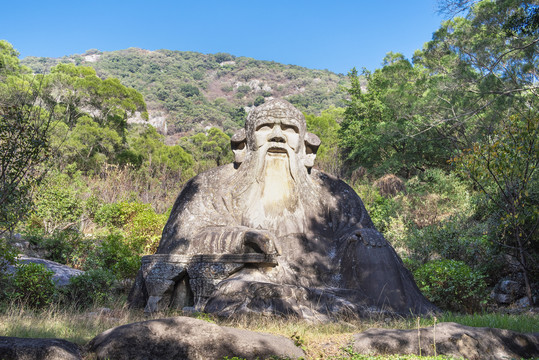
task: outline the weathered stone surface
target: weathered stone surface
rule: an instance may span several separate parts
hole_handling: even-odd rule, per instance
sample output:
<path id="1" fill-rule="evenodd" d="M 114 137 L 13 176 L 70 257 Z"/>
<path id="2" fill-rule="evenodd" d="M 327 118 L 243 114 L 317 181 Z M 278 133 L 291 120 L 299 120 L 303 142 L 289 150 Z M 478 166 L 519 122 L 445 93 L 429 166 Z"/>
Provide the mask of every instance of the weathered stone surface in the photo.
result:
<path id="1" fill-rule="evenodd" d="M 223 359 L 226 355 L 230 358 L 235 356 L 248 359 L 264 359 L 274 356 L 296 359 L 304 356 L 303 351 L 295 346 L 293 342 L 285 337 L 219 326 L 215 324 L 187 317 L 170 318 L 134 323 L 110 329 L 96 336 L 88 345 L 89 351 L 96 353 L 98 359 L 134 360 L 139 359 Z"/>
<path id="2" fill-rule="evenodd" d="M 384 311 L 406 315 L 437 310 L 421 294 L 412 277 L 392 247 L 375 228 L 360 198 L 346 183 L 312 168 L 320 141 L 315 135 L 306 132 L 306 123 L 302 113 L 284 100 L 271 100 L 253 110 L 246 121 L 246 127 L 230 138 L 235 158 L 235 163 L 210 170 L 190 180 L 179 195 L 166 225 L 156 254 L 145 257 L 129 298 L 131 306 L 145 308 L 148 312 L 170 307 L 194 307 L 199 310 L 226 315 L 255 312 L 291 315 L 309 318 L 321 318 L 341 312 L 360 314 L 375 311 Z"/>
<path id="3" fill-rule="evenodd" d="M 10 337 L 0 337 L 0 359 L 5 360 L 73 360 L 82 359 L 81 354 L 77 345 L 68 341 L 61 339 L 24 338 Z"/>
<path id="4" fill-rule="evenodd" d="M 521 287 L 519 283 L 515 281 L 511 280 L 503 280 L 498 284 L 499 286 L 499 290 L 501 293 L 508 294 L 517 294 L 521 292 Z"/>
<path id="5" fill-rule="evenodd" d="M 384 329 L 370 329 L 364 332 L 354 335 L 352 348 L 356 352 L 362 354 L 419 354 L 421 348 L 421 354 L 425 356 L 433 356 L 435 352 L 439 355 L 446 355 L 459 358 L 461 357 L 472 360 L 479 359 L 491 359 L 534 358 L 539 356 L 539 334 L 525 334 L 503 329 L 469 327 L 455 323 L 441 323 L 436 325 L 436 332 L 433 327 L 421 328 L 418 336 L 418 329 L 408 330 Z"/>
<path id="6" fill-rule="evenodd" d="M 24 256 L 19 256 L 18 261 L 25 264 L 28 263 L 34 263 L 43 265 L 49 270 L 54 272 L 52 279 L 58 287 L 65 286 L 68 284 L 71 277 L 78 276 L 84 272 L 56 262 L 48 260 L 26 256 L 22 255 Z M 14 273 L 16 268 L 15 266 L 8 265 L 6 269 L 6 273 Z"/>

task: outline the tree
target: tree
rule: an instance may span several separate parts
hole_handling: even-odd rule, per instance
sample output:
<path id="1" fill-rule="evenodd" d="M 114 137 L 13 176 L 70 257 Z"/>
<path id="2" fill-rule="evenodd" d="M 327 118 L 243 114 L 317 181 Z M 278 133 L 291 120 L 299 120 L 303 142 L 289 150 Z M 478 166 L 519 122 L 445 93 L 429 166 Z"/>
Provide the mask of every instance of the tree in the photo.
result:
<path id="1" fill-rule="evenodd" d="M 430 114 L 430 120 L 424 124 L 425 128 L 435 127 L 443 131 L 445 137 L 450 138 L 457 149 L 469 148 L 471 144 L 485 136 L 496 126 L 501 115 L 506 118 L 532 109 L 536 111 L 538 98 L 539 32 L 534 23 L 536 5 L 531 1 L 504 0 L 494 1 L 483 0 L 466 4 L 468 12 L 465 17 L 456 17 L 443 23 L 440 29 L 433 35 L 433 39 L 414 55 L 414 64 L 422 66 L 429 75 L 429 91 L 425 105 L 425 112 Z M 503 29 L 514 28 L 510 21 L 516 15 L 521 21 L 516 21 L 516 31 L 504 31 Z M 532 16 L 531 25 L 521 22 L 529 18 L 525 14 Z M 454 4 L 469 3 L 461 1 L 448 1 Z"/>
<path id="2" fill-rule="evenodd" d="M 307 130 L 315 134 L 320 138 L 321 142 L 320 146 L 317 152 L 315 166 L 328 173 L 338 176 L 342 175 L 342 163 L 340 159 L 340 153 L 338 133 L 340 128 L 340 123 L 343 118 L 345 109 L 332 107 L 323 111 L 320 116 L 305 114 Z"/>
<path id="3" fill-rule="evenodd" d="M 539 162 L 539 115 L 531 112 L 521 117 L 516 115 L 504 121 L 498 130 L 494 131 L 482 141 L 474 143 L 472 147 L 464 150 L 452 160 L 459 170 L 472 179 L 497 210 L 496 212 L 501 229 L 501 238 L 497 240 L 503 247 L 513 254 L 520 264 L 525 282 L 527 296 L 532 306 L 534 302 L 530 281 L 530 273 L 537 269 L 539 238 L 536 231 L 539 224 L 539 201 L 537 169 Z"/>
<path id="4" fill-rule="evenodd" d="M 350 97 L 339 134 L 340 142 L 348 167 L 352 169 L 362 166 L 380 175 L 387 173 L 397 173 L 407 178 L 428 166 L 443 166 L 449 157 L 445 139 L 439 136 L 437 129 L 424 129 L 425 116 L 422 107 L 427 87 L 426 74 L 419 68 L 414 66 L 400 54 L 389 53 L 384 59 L 383 68 L 372 73 L 364 71 L 363 75 L 367 81 L 367 90 L 363 92 L 360 80 L 355 69 L 350 72 L 351 85 L 348 91 Z"/>
<path id="5" fill-rule="evenodd" d="M 27 214 L 31 204 L 29 197 L 31 188 L 42 180 L 45 172 L 44 162 L 48 159 L 50 147 L 48 135 L 53 123 L 53 113 L 39 106 L 40 83 L 34 82 L 33 78 L 26 69 L 19 64 L 18 54 L 8 42 L 0 40 L 0 234 L 6 231 L 12 231 L 17 223 Z"/>
<path id="6" fill-rule="evenodd" d="M 181 138 L 178 144 L 194 157 L 196 166 L 194 170 L 198 173 L 214 167 L 223 165 L 233 161 L 233 156 L 230 145 L 230 137 L 221 130 L 217 128 L 211 128 L 205 133 L 200 133 L 187 137 Z"/>

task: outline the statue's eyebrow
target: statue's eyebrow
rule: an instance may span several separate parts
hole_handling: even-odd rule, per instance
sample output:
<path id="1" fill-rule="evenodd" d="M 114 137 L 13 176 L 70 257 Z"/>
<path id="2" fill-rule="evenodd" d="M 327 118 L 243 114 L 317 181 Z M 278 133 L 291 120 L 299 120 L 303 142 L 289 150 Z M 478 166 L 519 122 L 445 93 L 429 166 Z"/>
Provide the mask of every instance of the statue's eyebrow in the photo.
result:
<path id="1" fill-rule="evenodd" d="M 273 127 L 275 124 L 275 122 L 262 122 L 264 123 L 257 124 L 255 128 L 255 131 L 259 130 L 261 127 L 266 126 Z"/>
<path id="2" fill-rule="evenodd" d="M 299 132 L 299 127 L 297 125 L 293 124 L 285 123 L 281 123 L 281 127 L 284 129 L 282 130 L 286 129 L 291 128 L 295 130 L 297 132 Z"/>

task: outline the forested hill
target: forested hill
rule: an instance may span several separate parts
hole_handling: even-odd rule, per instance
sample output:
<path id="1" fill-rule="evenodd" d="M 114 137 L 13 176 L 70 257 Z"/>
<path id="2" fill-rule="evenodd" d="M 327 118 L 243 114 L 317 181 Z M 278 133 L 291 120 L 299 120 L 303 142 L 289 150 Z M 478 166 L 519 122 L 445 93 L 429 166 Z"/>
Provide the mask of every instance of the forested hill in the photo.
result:
<path id="1" fill-rule="evenodd" d="M 292 65 L 285 65 L 274 62 L 257 60 L 245 57 L 236 57 L 226 53 L 206 54 L 165 50 L 150 51 L 136 48 L 131 48 L 124 50 L 104 52 L 93 49 L 81 55 L 72 55 L 59 58 L 27 57 L 20 62 L 29 67 L 36 73 L 46 73 L 57 63 L 71 63 L 93 67 L 101 78 L 113 77 L 118 79 L 125 85 L 133 88 L 142 93 L 147 104 L 151 121 L 161 132 L 165 131 L 163 120 L 167 125 L 169 134 L 198 130 L 210 126 L 218 126 L 229 132 L 243 125 L 246 110 L 270 97 L 285 98 L 304 112 L 317 114 L 333 105 L 339 107 L 344 106 L 344 94 L 341 87 L 348 81 L 346 76 L 325 70 L 314 70 Z"/>

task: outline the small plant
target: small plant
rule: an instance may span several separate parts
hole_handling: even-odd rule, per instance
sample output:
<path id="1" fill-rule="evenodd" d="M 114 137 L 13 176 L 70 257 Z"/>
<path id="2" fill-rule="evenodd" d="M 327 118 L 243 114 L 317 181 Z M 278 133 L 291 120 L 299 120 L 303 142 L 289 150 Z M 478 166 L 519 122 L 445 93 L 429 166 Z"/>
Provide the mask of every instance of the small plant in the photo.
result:
<path id="1" fill-rule="evenodd" d="M 444 259 L 427 262 L 414 272 L 414 276 L 420 289 L 428 299 L 441 308 L 456 311 L 474 312 L 486 304 L 487 297 L 484 276 L 478 271 L 474 271 L 462 261 L 448 260 Z"/>
<path id="2" fill-rule="evenodd" d="M 194 318 L 208 322 L 213 323 L 215 323 L 216 322 L 212 315 L 207 313 L 201 312 L 195 312 L 193 315 Z"/>
<path id="3" fill-rule="evenodd" d="M 305 340 L 301 334 L 300 335 L 297 331 L 292 334 L 291 338 L 293 341 L 295 346 L 299 347 L 300 348 L 305 351 L 306 350 L 305 341 Z"/>
<path id="4" fill-rule="evenodd" d="M 40 308 L 52 303 L 56 292 L 55 284 L 52 279 L 53 275 L 53 271 L 47 270 L 42 264 L 29 263 L 27 264 L 20 264 L 17 268 L 11 280 L 8 285 L 10 289 L 7 293 L 10 300 L 22 303 L 32 308 Z"/>
<path id="5" fill-rule="evenodd" d="M 111 299 L 111 288 L 115 279 L 114 275 L 109 271 L 101 269 L 94 270 L 90 270 L 78 276 L 71 278 L 67 287 L 62 291 L 66 301 L 73 303 L 76 307 L 85 308 L 95 304 L 102 304 Z"/>

